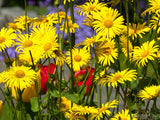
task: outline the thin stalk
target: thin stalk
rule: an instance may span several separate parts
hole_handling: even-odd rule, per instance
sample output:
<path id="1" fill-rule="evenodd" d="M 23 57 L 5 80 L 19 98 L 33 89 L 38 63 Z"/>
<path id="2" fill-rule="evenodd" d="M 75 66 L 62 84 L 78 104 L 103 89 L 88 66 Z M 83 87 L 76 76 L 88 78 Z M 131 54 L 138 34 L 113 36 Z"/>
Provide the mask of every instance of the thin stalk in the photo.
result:
<path id="1" fill-rule="evenodd" d="M 27 0 L 24 0 L 25 6 L 25 35 L 27 32 Z"/>
<path id="2" fill-rule="evenodd" d="M 147 112 L 150 101 L 151 100 L 148 100 L 145 110 L 145 112 Z"/>
<path id="3" fill-rule="evenodd" d="M 33 66 L 32 67 L 35 71 L 35 67 L 33 57 L 30 49 L 29 51 L 32 63 Z"/>
<path id="4" fill-rule="evenodd" d="M 114 87 L 110 87 L 110 90 L 108 90 L 108 85 L 106 85 L 107 98 L 107 103 L 110 99 L 111 95 L 113 88 Z"/>
<path id="5" fill-rule="evenodd" d="M 73 60 L 72 55 L 72 41 L 70 35 L 69 27 L 68 22 L 68 20 L 64 21 L 67 22 L 67 29 L 69 41 L 69 47 L 70 51 L 71 63 L 70 76 L 71 76 L 70 83 L 70 87 L 72 91 L 74 88 L 74 74 L 73 67 L 73 63 L 72 58 Z M 65 7 L 65 11 L 67 15 L 67 10 Z"/>
<path id="6" fill-rule="evenodd" d="M 41 66 L 36 66 L 39 68 L 35 70 L 36 72 L 40 70 L 40 69 L 48 59 L 49 58 L 45 59 L 42 63 L 42 64 L 39 65 Z"/>
<path id="7" fill-rule="evenodd" d="M 74 16 L 73 2 L 72 0 L 70 2 L 70 10 L 71 18 L 73 25 L 75 23 Z M 72 47 L 75 45 L 75 33 L 71 33 L 71 37 L 72 45 L 71 43 Z"/>
<path id="8" fill-rule="evenodd" d="M 12 62 L 6 49 L 5 50 L 6 54 L 9 60 L 9 63 L 12 64 Z"/>
<path id="9" fill-rule="evenodd" d="M 125 8 L 126 17 L 127 23 L 127 58 L 129 62 L 129 19 L 128 6 L 128 0 L 124 0 Z"/>
<path id="10" fill-rule="evenodd" d="M 157 70 L 154 65 L 152 61 L 150 59 L 150 62 L 155 72 L 156 76 L 156 77 L 158 84 L 160 84 L 159 81 L 159 75 Z"/>
<path id="11" fill-rule="evenodd" d="M 51 71 L 50 64 L 50 58 L 48 58 L 48 82 L 51 83 L 52 82 L 50 76 L 50 69 Z"/>
<path id="12" fill-rule="evenodd" d="M 92 92 L 91 91 L 91 87 L 92 89 L 92 91 L 94 87 L 93 84 L 94 86 L 94 80 L 98 66 L 96 65 L 98 65 L 98 61 L 96 57 L 95 58 L 96 62 L 95 60 L 95 68 L 92 80 L 91 85 L 89 89 L 89 92 L 88 93 Z M 86 100 L 86 105 L 88 103 L 89 95 L 89 93 Z M 92 97 L 93 93 L 91 93 L 90 98 L 90 100 L 93 96 Z M 91 104 L 91 99 L 90 102 L 89 104 Z M 93 100 L 93 99 L 92 98 L 92 100 Z M 93 86 L 93 88 L 92 87 Z"/>
<path id="13" fill-rule="evenodd" d="M 94 62 L 93 61 L 95 60 L 93 60 L 89 70 L 88 71 L 83 81 L 83 82 L 82 86 L 84 86 L 86 82 L 90 72 Z M 79 93 L 82 91 L 83 87 L 79 90 Z"/>
<path id="14" fill-rule="evenodd" d="M 60 27 L 60 23 L 59 10 L 58 5 L 57 7 L 58 19 L 58 33 L 59 31 L 58 36 L 58 40 L 60 45 L 60 49 L 61 49 L 61 45 L 64 43 L 61 42 L 61 38 Z"/>
<path id="15" fill-rule="evenodd" d="M 122 96 L 126 94 L 125 93 L 125 92 L 121 84 L 119 84 L 120 87 L 123 93 L 123 95 L 120 93 L 120 88 L 118 92 L 117 90 L 118 93 L 121 97 L 124 102 L 125 100 L 126 99 Z"/>
<path id="16" fill-rule="evenodd" d="M 37 81 L 35 81 L 36 92 L 38 104 L 39 109 L 38 114 L 38 116 L 39 120 L 41 120 L 41 116 L 40 103 L 39 98 L 38 85 Z"/>
<path id="17" fill-rule="evenodd" d="M 99 88 L 99 106 L 102 107 L 102 89 L 100 85 Z"/>
<path id="18" fill-rule="evenodd" d="M 95 85 L 93 85 L 93 87 L 91 91 L 89 103 L 89 105 L 90 107 L 93 100 L 94 92 Z M 94 84 L 93 81 L 92 83 Z M 91 85 L 92 85 L 92 84 L 91 83 Z M 90 86 L 90 88 L 91 88 L 91 87 Z"/>

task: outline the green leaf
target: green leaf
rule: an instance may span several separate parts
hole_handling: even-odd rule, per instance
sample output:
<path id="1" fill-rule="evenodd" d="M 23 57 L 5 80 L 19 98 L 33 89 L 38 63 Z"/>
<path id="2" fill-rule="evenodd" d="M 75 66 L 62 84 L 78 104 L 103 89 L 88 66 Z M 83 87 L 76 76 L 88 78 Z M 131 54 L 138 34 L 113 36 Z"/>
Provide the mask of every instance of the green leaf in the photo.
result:
<path id="1" fill-rule="evenodd" d="M 56 97 L 61 97 L 59 91 L 58 92 L 57 88 L 55 88 L 55 87 L 53 84 L 49 83 L 45 83 L 51 95 L 51 96 Z"/>
<path id="2" fill-rule="evenodd" d="M 87 86 L 84 86 L 80 94 L 80 100 L 82 100 L 84 98 L 86 91 Z"/>
<path id="3" fill-rule="evenodd" d="M 38 98 L 37 97 L 33 97 L 32 99 L 31 97 L 31 109 L 34 113 L 35 112 L 39 111 Z"/>
<path id="4" fill-rule="evenodd" d="M 67 99 L 72 101 L 74 103 L 78 103 L 80 99 L 80 96 L 77 94 L 72 94 L 67 92 L 62 95 L 67 98 Z"/>
<path id="5" fill-rule="evenodd" d="M 131 89 L 135 89 L 137 86 L 138 85 L 136 80 L 132 81 L 131 80 L 130 86 L 131 84 Z"/>
<path id="6" fill-rule="evenodd" d="M 59 91 L 57 90 L 53 90 L 55 91 L 49 91 L 51 95 L 51 96 L 56 97 L 61 97 Z"/>

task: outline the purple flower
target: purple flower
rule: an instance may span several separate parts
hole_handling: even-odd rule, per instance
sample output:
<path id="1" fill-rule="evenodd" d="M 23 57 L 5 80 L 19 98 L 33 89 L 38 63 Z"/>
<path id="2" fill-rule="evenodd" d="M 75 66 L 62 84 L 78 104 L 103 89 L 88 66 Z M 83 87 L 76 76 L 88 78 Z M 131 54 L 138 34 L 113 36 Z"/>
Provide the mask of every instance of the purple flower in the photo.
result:
<path id="1" fill-rule="evenodd" d="M 30 0 L 26 3 L 28 3 L 28 5 L 35 5 L 36 3 L 34 0 Z"/>
<path id="2" fill-rule="evenodd" d="M 14 47 L 11 47 L 6 49 L 8 54 L 10 58 L 10 59 L 15 58 L 15 51 Z M 0 52 L 0 61 L 3 61 L 4 59 L 2 52 Z M 5 54 L 5 55 L 8 60 L 7 54 L 6 56 L 6 52 Z"/>
<path id="3" fill-rule="evenodd" d="M 45 1 L 40 1 L 39 3 L 40 7 L 44 7 L 47 6 L 53 2 L 52 0 L 43 0 Z"/>

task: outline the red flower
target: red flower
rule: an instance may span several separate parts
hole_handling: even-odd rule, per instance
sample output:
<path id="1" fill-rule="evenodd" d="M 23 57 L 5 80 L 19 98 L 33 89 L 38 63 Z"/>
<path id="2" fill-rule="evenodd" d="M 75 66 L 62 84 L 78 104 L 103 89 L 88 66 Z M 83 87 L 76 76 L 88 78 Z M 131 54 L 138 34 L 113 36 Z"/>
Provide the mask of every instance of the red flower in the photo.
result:
<path id="1" fill-rule="evenodd" d="M 85 78 L 85 74 L 87 74 L 86 71 L 86 69 L 83 69 L 77 72 L 74 73 L 76 74 L 74 74 L 77 81 L 77 86 L 81 86 L 83 83 L 84 82 L 79 80 L 83 80 Z M 90 87 L 93 87 L 91 86 L 93 75 L 93 73 L 95 69 L 93 68 L 91 68 L 88 78 L 86 81 L 85 85 L 87 86 L 86 91 L 86 96 L 88 94 Z M 91 67 L 88 67 L 88 72 L 90 68 Z"/>
<path id="2" fill-rule="evenodd" d="M 44 95 L 46 93 L 48 89 L 47 88 L 45 84 L 46 83 L 48 82 L 48 78 L 49 66 L 47 65 L 45 65 L 40 68 L 41 82 L 41 90 L 42 88 Z M 50 66 L 50 74 L 56 73 L 54 72 L 55 70 L 55 64 L 51 63 Z M 51 80 L 53 81 L 56 79 Z"/>

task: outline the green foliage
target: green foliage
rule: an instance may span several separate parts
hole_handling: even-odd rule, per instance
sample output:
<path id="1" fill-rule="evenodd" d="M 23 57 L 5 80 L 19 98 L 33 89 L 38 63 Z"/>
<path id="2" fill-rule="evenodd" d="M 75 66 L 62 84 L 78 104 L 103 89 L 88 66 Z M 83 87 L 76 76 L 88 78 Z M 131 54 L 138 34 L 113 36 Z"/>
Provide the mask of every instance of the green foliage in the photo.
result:
<path id="1" fill-rule="evenodd" d="M 38 102 L 39 98 L 35 97 L 34 97 L 32 98 L 31 99 L 31 110 L 34 112 L 38 112 L 40 110 L 39 105 L 39 100 Z"/>

